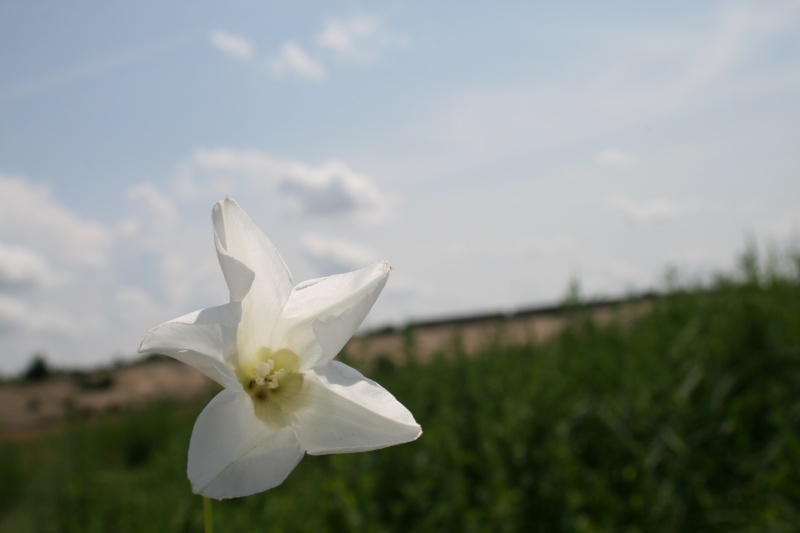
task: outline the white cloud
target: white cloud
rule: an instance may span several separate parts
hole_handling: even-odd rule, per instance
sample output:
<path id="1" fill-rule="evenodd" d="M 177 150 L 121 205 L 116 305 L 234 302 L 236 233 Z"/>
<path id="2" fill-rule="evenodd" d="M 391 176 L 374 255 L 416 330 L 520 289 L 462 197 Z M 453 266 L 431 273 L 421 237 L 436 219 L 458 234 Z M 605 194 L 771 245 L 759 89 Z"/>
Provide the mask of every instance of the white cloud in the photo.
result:
<path id="1" fill-rule="evenodd" d="M 126 237 L 132 237 L 136 235 L 140 232 L 140 224 L 137 218 L 131 217 L 123 220 L 118 223 L 115 228 L 116 232 L 119 236 Z"/>
<path id="2" fill-rule="evenodd" d="M 632 166 L 635 159 L 633 154 L 616 149 L 610 148 L 597 153 L 596 160 L 599 165 L 618 168 L 624 168 Z"/>
<path id="3" fill-rule="evenodd" d="M 115 291 L 111 299 L 116 315 L 126 321 L 133 323 L 139 322 L 145 324 L 155 316 L 159 315 L 159 308 L 153 300 L 149 293 L 139 288 L 126 286 L 122 286 Z"/>
<path id="4" fill-rule="evenodd" d="M 252 43 L 245 38 L 239 35 L 230 33 L 218 29 L 212 31 L 209 35 L 209 40 L 215 47 L 229 55 L 241 59 L 247 60 L 253 57 L 255 49 Z"/>
<path id="5" fill-rule="evenodd" d="M 17 329 L 28 321 L 32 316 L 25 304 L 16 298 L 14 298 L 0 294 L 0 332 Z"/>
<path id="6" fill-rule="evenodd" d="M 660 198 L 649 200 L 636 200 L 626 196 L 621 195 L 617 195 L 607 198 L 606 203 L 607 207 L 624 215 L 634 222 L 640 224 L 648 224 L 676 217 L 696 210 L 699 206 L 698 202 L 694 200 L 679 202 L 664 198 Z"/>
<path id="7" fill-rule="evenodd" d="M 369 211 L 380 211 L 384 206 L 382 195 L 368 178 L 355 172 L 344 163 L 334 160 L 317 167 L 296 165 L 279 187 L 294 198 L 299 208 L 308 214 L 333 215 L 355 213 Z"/>
<path id="8" fill-rule="evenodd" d="M 133 186 L 127 189 L 126 196 L 128 200 L 140 206 L 140 209 L 147 212 L 148 218 L 152 218 L 160 225 L 174 225 L 178 218 L 177 210 L 171 200 L 163 194 L 151 183 L 145 182 Z"/>
<path id="9" fill-rule="evenodd" d="M 144 183 L 129 188 L 126 192 L 130 213 L 121 212 L 119 221 L 106 225 L 86 219 L 61 203 L 49 187 L 33 183 L 24 177 L 0 175 L 0 346 L 4 370 L 19 368 L 30 353 L 42 351 L 52 354 L 59 365 L 97 363 L 114 353 L 132 354 L 142 333 L 162 319 L 215 300 L 212 296 L 224 293 L 224 282 L 218 286 L 211 283 L 219 274 L 209 237 L 210 231 L 198 231 L 194 224 L 183 224 L 171 199 L 152 184 Z"/>
<path id="10" fill-rule="evenodd" d="M 346 18 L 331 18 L 326 21 L 323 28 L 316 38 L 315 45 L 305 48 L 296 42 L 291 40 L 284 43 L 276 55 L 267 60 L 267 66 L 271 74 L 277 78 L 284 78 L 293 76 L 317 82 L 325 81 L 328 67 L 340 65 L 355 64 L 365 65 L 376 62 L 385 50 L 406 48 L 409 44 L 408 38 L 390 31 L 377 16 L 359 15 Z"/>
<path id="11" fill-rule="evenodd" d="M 220 148 L 214 149 L 205 149 L 201 148 L 194 151 L 190 159 L 191 166 L 206 170 L 214 171 L 233 172 L 246 175 L 252 178 L 262 178 L 275 179 L 276 176 L 284 174 L 293 165 L 290 161 L 256 150 Z"/>
<path id="12" fill-rule="evenodd" d="M 408 38 L 394 33 L 387 29 L 377 16 L 359 15 L 344 19 L 332 18 L 327 20 L 323 29 L 317 37 L 317 42 L 320 47 L 332 51 L 339 60 L 361 63 L 369 63 L 377 60 L 382 52 L 389 48 L 406 48 L 409 44 Z"/>
<path id="13" fill-rule="evenodd" d="M 42 287 L 52 285 L 56 279 L 56 275 L 43 257 L 36 251 L 26 247 L 10 245 L 0 242 L 0 290 L 6 290 L 15 288 Z"/>
<path id="14" fill-rule="evenodd" d="M 207 224 L 207 219 L 202 216 L 210 213 L 211 202 L 201 211 L 190 211 L 194 215 L 190 221 L 182 217 L 175 203 L 182 198 L 172 198 L 177 194 L 175 189 L 166 193 L 148 181 L 127 188 L 125 195 L 129 206 L 128 216 L 116 225 L 120 239 L 115 251 L 123 284 L 140 284 L 147 280 L 146 285 L 162 306 L 195 305 L 195 299 L 202 301 L 207 294 L 209 281 L 215 277 L 217 265 L 208 251 L 206 233 L 197 231 L 197 222 Z M 130 286 L 123 295 L 127 298 L 141 287 Z M 192 177 L 192 170 L 187 167 L 179 177 Z M 189 180 L 190 188 L 205 188 L 205 184 L 199 185 Z M 189 198 L 203 202 L 206 196 L 190 196 Z M 113 300 L 118 302 L 121 296 L 115 293 Z M 180 184 L 176 190 L 182 191 Z"/>
<path id="15" fill-rule="evenodd" d="M 674 119 L 706 106 L 717 107 L 728 106 L 779 90 L 796 90 L 799 78 L 795 67 L 784 68 L 767 61 L 755 62 L 763 48 L 776 45 L 797 26 L 787 21 L 796 20 L 798 9 L 787 3 L 776 9 L 753 8 L 750 4 L 723 3 L 713 10 L 709 18 L 689 28 L 686 24 L 655 25 L 622 30 L 615 28 L 574 35 L 574 40 L 586 48 L 586 63 L 566 64 L 551 77 L 528 83 L 500 83 L 489 80 L 453 90 L 422 109 L 414 127 L 433 142 L 451 149 L 468 168 L 502 156 L 536 150 L 547 150 L 585 139 L 599 139 L 633 126 L 649 129 L 663 117 Z"/>
<path id="16" fill-rule="evenodd" d="M 323 236 L 316 234 L 306 234 L 302 239 L 303 253 L 310 262 L 314 263 L 315 267 L 320 275 L 328 275 L 350 271 L 365 267 L 381 259 L 376 252 L 364 247 L 342 240 Z"/>
<path id="17" fill-rule="evenodd" d="M 369 177 L 355 171 L 341 161 L 332 160 L 317 166 L 275 156 L 254 150 L 218 149 L 198 149 L 183 168 L 180 180 L 183 190 L 195 190 L 208 187 L 195 184 L 197 180 L 210 174 L 212 183 L 211 188 L 220 189 L 212 184 L 218 180 L 228 181 L 232 175 L 247 178 L 251 185 L 270 186 L 285 198 L 285 203 L 300 213 L 322 216 L 367 216 L 371 218 L 381 218 L 390 212 L 390 203 L 386 197 Z M 228 182 L 228 193 L 234 189 Z"/>
<path id="18" fill-rule="evenodd" d="M 318 82 L 325 80 L 326 76 L 326 72 L 324 66 L 318 61 L 313 58 L 299 45 L 291 40 L 283 44 L 277 56 L 270 59 L 267 63 L 269 70 L 275 78 L 282 78 L 290 76 L 296 76 Z"/>
<path id="19" fill-rule="evenodd" d="M 73 337 L 79 334 L 74 320 L 66 313 L 50 306 L 35 306 L 22 299 L 0 294 L 0 331 L 18 332 L 24 330 L 38 332 L 54 332 Z"/>
<path id="20" fill-rule="evenodd" d="M 71 264 L 99 267 L 106 265 L 108 261 L 109 249 L 113 239 L 113 232 L 100 223 L 83 219 L 57 202 L 52 196 L 51 190 L 47 186 L 34 184 L 21 177 L 0 174 L 0 237 L 13 244 L 23 242 L 29 247 L 40 252 L 45 256 L 56 257 L 61 261 Z"/>

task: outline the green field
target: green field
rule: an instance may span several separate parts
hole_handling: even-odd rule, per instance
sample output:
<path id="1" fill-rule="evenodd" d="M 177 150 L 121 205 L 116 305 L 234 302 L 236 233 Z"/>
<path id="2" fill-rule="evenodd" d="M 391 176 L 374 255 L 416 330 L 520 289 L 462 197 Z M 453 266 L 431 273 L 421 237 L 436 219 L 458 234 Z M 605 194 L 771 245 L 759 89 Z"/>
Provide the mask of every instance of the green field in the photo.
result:
<path id="1" fill-rule="evenodd" d="M 593 325 L 579 302 L 572 302 L 568 331 L 543 346 L 487 349 L 475 359 L 461 354 L 458 347 L 425 365 L 413 359 L 413 331 L 408 334 L 408 363 L 397 368 L 387 363 L 369 373 L 412 411 L 425 432 L 417 442 L 370 453 L 305 458 L 282 486 L 257 496 L 213 503 L 215 531 L 545 531 L 682 531 L 800 531 L 800 261 L 797 256 L 759 262 L 753 252 L 743 257 L 736 271 L 700 288 L 672 281 L 650 314 L 633 324 Z M 203 531 L 202 499 L 191 494 L 185 472 L 189 435 L 207 398 L 192 404 L 167 403 L 123 413 L 105 421 L 74 422 L 37 438 L 0 444 L 0 532 Z"/>

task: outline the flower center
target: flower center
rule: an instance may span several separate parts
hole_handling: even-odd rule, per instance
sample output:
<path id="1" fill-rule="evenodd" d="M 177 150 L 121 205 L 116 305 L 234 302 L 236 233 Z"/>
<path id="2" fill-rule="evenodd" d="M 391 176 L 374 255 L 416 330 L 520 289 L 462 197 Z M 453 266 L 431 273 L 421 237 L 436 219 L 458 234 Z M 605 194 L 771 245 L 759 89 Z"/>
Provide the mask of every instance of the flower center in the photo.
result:
<path id="1" fill-rule="evenodd" d="M 267 424 L 282 426 L 285 422 L 281 405 L 286 399 L 299 391 L 302 384 L 302 374 L 298 373 L 299 359 L 295 353 L 287 349 L 282 349 L 275 352 L 267 348 L 260 348 L 251 363 L 245 367 L 237 369 L 237 376 L 244 389 L 250 396 L 253 402 L 256 416 Z"/>
<path id="2" fill-rule="evenodd" d="M 255 366 L 255 378 L 251 381 L 250 388 L 254 384 L 257 386 L 265 386 L 269 389 L 274 389 L 278 388 L 280 378 L 287 374 L 286 370 L 282 368 L 275 370 L 275 362 L 272 358 L 264 362 L 262 362 Z"/>

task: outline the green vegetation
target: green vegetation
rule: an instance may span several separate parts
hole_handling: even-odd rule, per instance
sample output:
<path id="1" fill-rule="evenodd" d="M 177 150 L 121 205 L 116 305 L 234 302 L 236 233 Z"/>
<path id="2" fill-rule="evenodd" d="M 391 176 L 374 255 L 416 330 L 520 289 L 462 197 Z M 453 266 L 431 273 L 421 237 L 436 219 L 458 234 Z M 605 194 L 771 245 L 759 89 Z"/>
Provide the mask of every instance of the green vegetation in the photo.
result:
<path id="1" fill-rule="evenodd" d="M 35 355 L 28 368 L 23 372 L 22 379 L 26 381 L 40 381 L 51 376 L 52 372 L 48 365 L 44 356 L 40 354 Z"/>
<path id="2" fill-rule="evenodd" d="M 371 374 L 411 409 L 426 432 L 417 442 L 371 453 L 305 458 L 281 487 L 249 498 L 213 503 L 215 531 L 630 531 L 800 531 L 800 259 L 762 266 L 751 252 L 736 275 L 719 278 L 703 290 L 672 284 L 666 296 L 654 302 L 652 311 L 632 325 L 621 320 L 606 327 L 595 326 L 578 303 L 571 306 L 570 325 L 565 333 L 544 346 L 488 349 L 478 358 L 467 358 L 458 349 L 424 365 L 411 358 L 405 367 L 384 366 Z M 202 500 L 190 494 L 185 468 L 189 435 L 203 402 L 190 405 L 172 403 L 124 413 L 105 423 L 69 423 L 67 428 L 25 443 L 7 442 L 0 449 L 0 531 L 202 531 Z"/>

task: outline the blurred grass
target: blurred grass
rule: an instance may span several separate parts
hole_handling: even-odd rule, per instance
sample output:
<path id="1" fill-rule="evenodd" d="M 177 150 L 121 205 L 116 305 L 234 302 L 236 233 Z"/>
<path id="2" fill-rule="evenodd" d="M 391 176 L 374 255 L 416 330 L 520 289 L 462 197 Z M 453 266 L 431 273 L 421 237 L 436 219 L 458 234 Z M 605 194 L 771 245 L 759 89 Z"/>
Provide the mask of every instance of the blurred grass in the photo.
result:
<path id="1" fill-rule="evenodd" d="M 694 287 L 671 281 L 666 295 L 656 301 L 652 312 L 632 325 L 621 320 L 599 329 L 578 302 L 572 302 L 568 329 L 553 341 L 539 347 L 490 348 L 478 358 L 466 357 L 455 342 L 451 352 L 423 365 L 411 358 L 404 367 L 380 366 L 372 375 L 412 411 L 426 433 L 415 443 L 369 453 L 305 458 L 282 486 L 253 497 L 213 503 L 216 531 L 588 531 L 800 531 L 800 259 L 786 255 L 763 262 L 750 250 L 732 275 L 720 275 L 710 287 Z M 0 446 L 0 531 L 202 531 L 201 498 L 191 495 L 185 469 L 189 435 L 206 399 L 195 404 L 166 403 L 124 413 L 104 423 L 70 422 L 66 428 L 27 442 L 6 442 Z"/>

